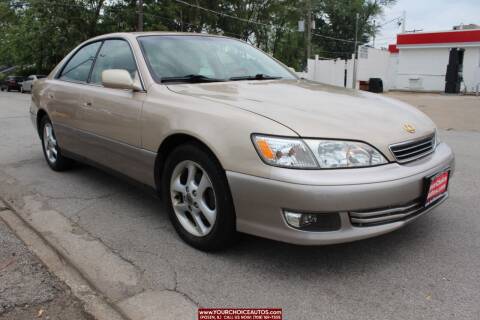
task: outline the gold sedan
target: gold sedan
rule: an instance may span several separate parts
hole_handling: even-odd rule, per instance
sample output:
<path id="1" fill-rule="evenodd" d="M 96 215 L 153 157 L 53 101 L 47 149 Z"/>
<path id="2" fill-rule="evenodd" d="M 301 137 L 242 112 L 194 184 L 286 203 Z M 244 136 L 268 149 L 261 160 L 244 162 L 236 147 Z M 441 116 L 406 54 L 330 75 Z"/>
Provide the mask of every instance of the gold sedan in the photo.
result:
<path id="1" fill-rule="evenodd" d="M 89 40 L 77 47 L 44 79 L 37 81 L 33 88 L 31 114 L 34 125 L 40 136 L 47 164 L 55 171 L 70 169 L 74 160 L 85 162 L 119 173 L 155 189 L 162 197 L 178 234 L 190 245 L 203 250 L 216 250 L 232 244 L 241 232 L 300 245 L 320 245 L 352 241 L 379 235 L 402 227 L 443 202 L 448 196 L 448 183 L 454 168 L 454 157 L 450 147 L 438 140 L 434 123 L 425 115 L 409 105 L 377 95 L 317 83 L 299 78 L 285 66 L 259 50 L 239 40 L 209 35 L 152 32 L 109 34 Z"/>

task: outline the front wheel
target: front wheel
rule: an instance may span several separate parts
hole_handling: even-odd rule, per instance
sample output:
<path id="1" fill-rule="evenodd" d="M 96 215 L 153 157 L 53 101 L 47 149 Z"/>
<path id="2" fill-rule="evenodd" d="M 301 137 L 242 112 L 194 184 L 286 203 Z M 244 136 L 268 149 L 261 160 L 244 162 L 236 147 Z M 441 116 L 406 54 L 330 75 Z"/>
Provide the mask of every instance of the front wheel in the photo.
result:
<path id="1" fill-rule="evenodd" d="M 216 159 L 204 147 L 193 144 L 188 144 L 179 147 L 172 152 L 166 162 L 163 175 L 163 197 L 171 220 L 177 232 L 183 240 L 195 248 L 206 251 L 212 251 L 225 248 L 234 243 L 237 237 L 234 208 L 225 173 Z"/>
<path id="2" fill-rule="evenodd" d="M 58 144 L 52 124 L 48 117 L 46 116 L 42 118 L 40 123 L 43 152 L 48 165 L 55 171 L 64 171 L 70 169 L 73 163 L 72 160 L 63 156 Z"/>

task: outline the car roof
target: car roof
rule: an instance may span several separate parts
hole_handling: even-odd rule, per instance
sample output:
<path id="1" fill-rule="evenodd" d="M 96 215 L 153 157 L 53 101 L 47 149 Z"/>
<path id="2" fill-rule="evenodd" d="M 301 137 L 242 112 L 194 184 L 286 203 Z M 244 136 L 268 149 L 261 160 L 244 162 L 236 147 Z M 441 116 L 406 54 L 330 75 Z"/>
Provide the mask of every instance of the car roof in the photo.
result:
<path id="1" fill-rule="evenodd" d="M 183 35 L 188 36 L 209 37 L 213 37 L 228 38 L 228 37 L 220 35 L 209 34 L 205 33 L 197 33 L 177 32 L 152 31 L 148 32 L 129 32 L 113 33 L 105 34 L 88 40 L 98 40 L 115 37 L 131 38 L 135 38 L 143 36 L 170 35 Z"/>

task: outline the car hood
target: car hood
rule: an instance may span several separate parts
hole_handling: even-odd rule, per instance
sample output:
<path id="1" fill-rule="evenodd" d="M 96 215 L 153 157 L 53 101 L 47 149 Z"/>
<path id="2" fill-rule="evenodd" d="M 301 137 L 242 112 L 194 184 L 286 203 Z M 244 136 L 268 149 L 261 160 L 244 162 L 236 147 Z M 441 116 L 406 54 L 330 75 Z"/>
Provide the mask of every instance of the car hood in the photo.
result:
<path id="1" fill-rule="evenodd" d="M 183 84 L 169 85 L 169 89 L 177 93 L 222 103 L 249 111 L 271 119 L 288 127 L 297 133 L 300 137 L 358 140 L 368 142 L 385 152 L 391 144 L 426 136 L 435 132 L 435 124 L 424 114 L 415 108 L 405 103 L 376 94 L 337 87 L 304 80 L 275 80 L 271 81 L 248 81 L 195 84 Z M 404 128 L 405 124 L 413 125 L 417 130 L 413 133 L 407 132 Z"/>

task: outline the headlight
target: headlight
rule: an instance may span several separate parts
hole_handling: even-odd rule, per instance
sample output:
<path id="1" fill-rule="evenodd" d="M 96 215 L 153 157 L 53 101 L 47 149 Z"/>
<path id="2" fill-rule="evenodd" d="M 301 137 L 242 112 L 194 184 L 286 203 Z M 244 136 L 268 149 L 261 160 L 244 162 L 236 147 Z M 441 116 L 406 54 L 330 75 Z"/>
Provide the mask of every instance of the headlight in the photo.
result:
<path id="1" fill-rule="evenodd" d="M 289 168 L 306 169 L 324 169 L 374 166 L 384 164 L 388 162 L 381 153 L 374 148 L 364 143 L 349 141 L 323 140 L 313 140 L 315 139 L 304 140 L 297 138 L 288 138 L 260 135 L 253 135 L 252 139 L 256 149 L 263 161 L 270 165 Z"/>
<path id="2" fill-rule="evenodd" d="M 315 168 L 319 168 L 312 153 L 301 139 L 273 137 L 272 136 L 254 135 L 252 138 L 256 149 L 263 161 L 270 165 L 283 167 L 308 169 Z"/>
<path id="3" fill-rule="evenodd" d="M 364 167 L 380 165 L 388 162 L 381 153 L 372 147 L 364 143 L 348 141 L 324 140 L 305 140 L 306 143 L 313 152 L 319 164 L 320 168 L 336 168 L 359 167 Z"/>
<path id="4" fill-rule="evenodd" d="M 435 129 L 434 138 L 435 136 L 435 142 L 434 149 L 438 148 L 437 147 L 441 142 L 441 141 L 438 135 L 438 131 L 439 130 Z"/>

